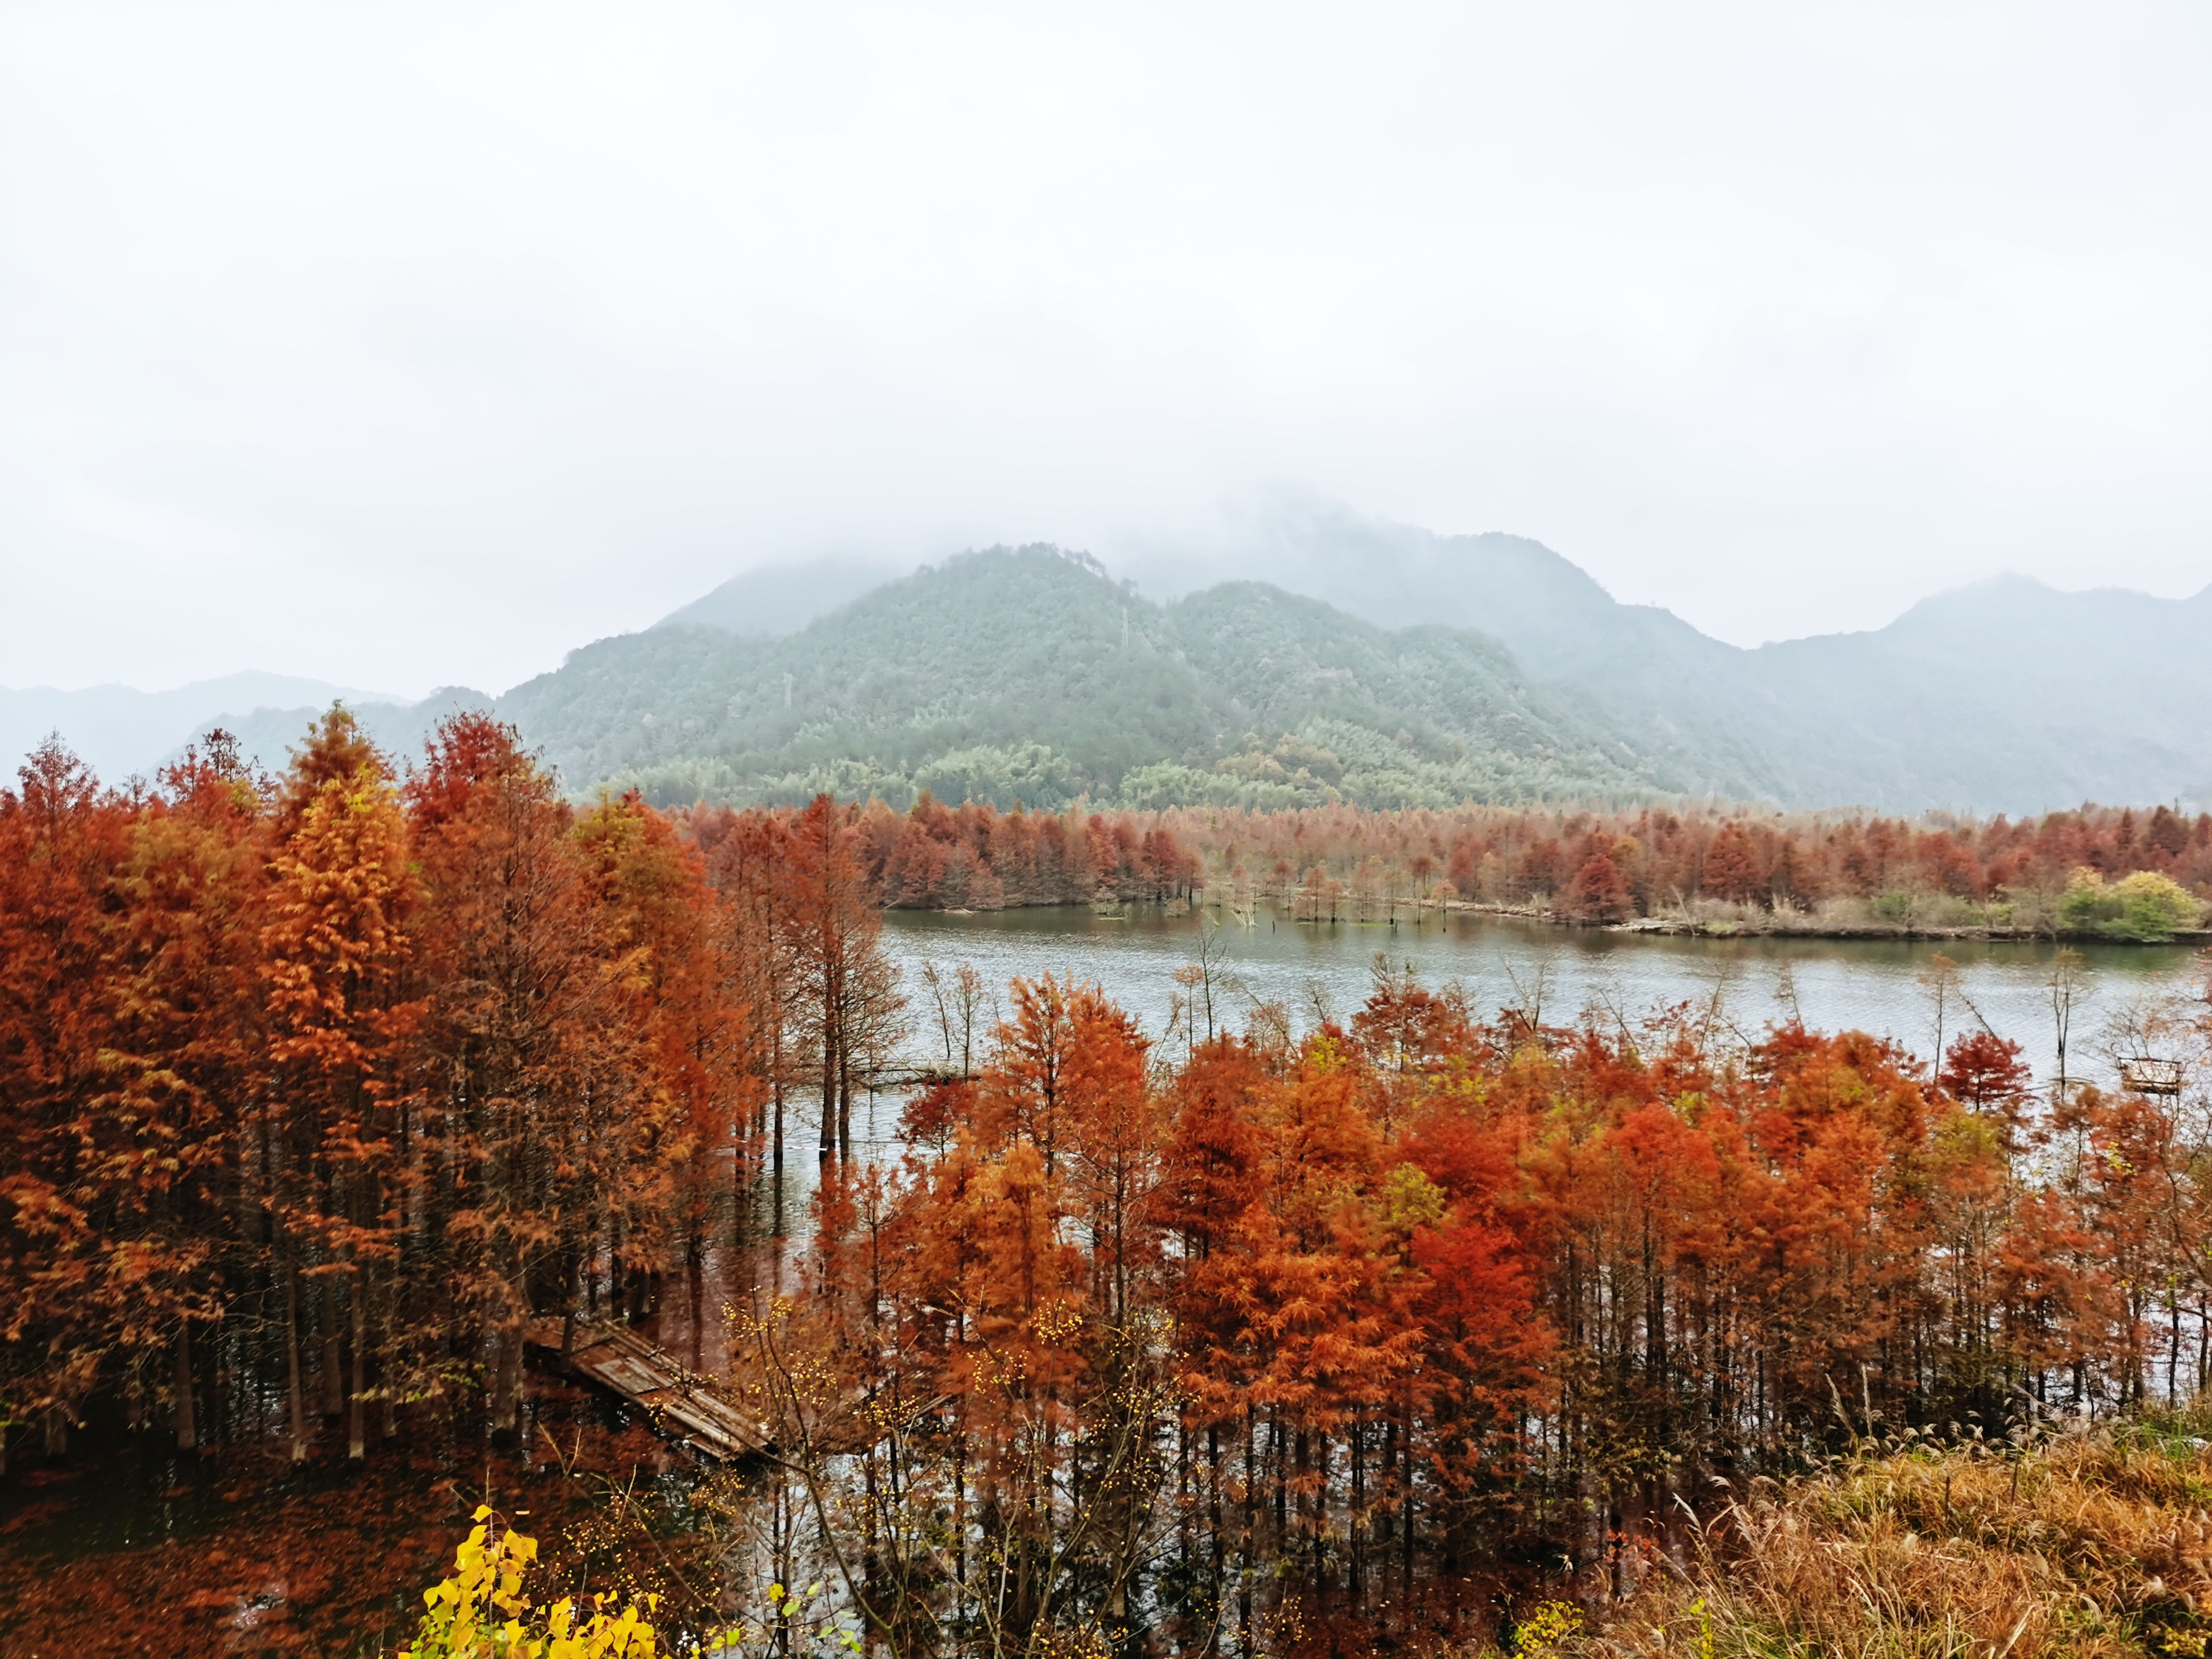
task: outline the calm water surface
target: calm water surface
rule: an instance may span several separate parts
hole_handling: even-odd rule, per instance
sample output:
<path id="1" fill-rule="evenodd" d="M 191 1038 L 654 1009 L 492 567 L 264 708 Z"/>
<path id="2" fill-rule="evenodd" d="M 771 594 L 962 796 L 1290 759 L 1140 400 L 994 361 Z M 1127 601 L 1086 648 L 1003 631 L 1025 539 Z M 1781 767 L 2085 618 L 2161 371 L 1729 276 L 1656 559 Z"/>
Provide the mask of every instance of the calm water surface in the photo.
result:
<path id="1" fill-rule="evenodd" d="M 1921 978 L 1939 951 L 1959 963 L 1967 1008 L 1954 1000 L 1945 1016 L 1945 1042 L 1979 1019 L 2021 1046 L 2040 1078 L 2054 1069 L 2056 1042 L 2048 981 L 2055 946 L 2045 944 L 1778 939 L 1716 939 L 1560 929 L 1470 915 L 1398 923 L 1300 923 L 1262 913 L 1250 927 L 1230 920 L 1219 931 L 1233 984 L 1216 1011 L 1239 1029 L 1255 1003 L 1282 1002 L 1300 1030 L 1313 1023 L 1317 1004 L 1348 1016 L 1367 995 L 1376 953 L 1412 964 L 1431 986 L 1457 979 L 1482 1012 L 1540 1001 L 1544 1021 L 1567 1024 L 1590 1010 L 1608 1024 L 1685 1001 L 1719 1007 L 1721 1018 L 1748 1037 L 1797 1011 L 1814 1030 L 1858 1029 L 1897 1039 L 1923 1056 L 1934 1048 L 1936 1001 Z M 922 963 L 970 961 L 1001 1000 L 1008 979 L 1050 972 L 1097 980 L 1158 1039 L 1169 1031 L 1176 970 L 1195 958 L 1201 918 L 1140 907 L 1118 920 L 1067 907 L 959 915 L 894 911 L 886 920 L 885 944 L 904 969 L 919 1057 L 936 1035 L 919 1030 L 927 1012 Z M 2132 1005 L 2188 993 L 2193 984 L 2188 946 L 2088 946 L 2087 994 L 2077 999 L 2069 1046 L 2069 1074 L 2094 1078 L 2099 1031 Z"/>
<path id="2" fill-rule="evenodd" d="M 1939 951 L 1958 963 L 1964 988 L 1945 1014 L 1946 1041 L 1979 1020 L 2021 1045 L 2040 1079 L 2052 1074 L 2056 1048 L 2048 981 L 2056 946 L 2045 944 L 1682 938 L 1563 929 L 1470 915 L 1389 924 L 1310 924 L 1261 914 L 1250 927 L 1207 912 L 1226 957 L 1226 990 L 1217 994 L 1217 1018 L 1238 1030 L 1256 1003 L 1281 1002 L 1302 1031 L 1323 1007 L 1347 1018 L 1368 994 L 1376 952 L 1408 963 L 1432 987 L 1458 980 L 1479 1012 L 1538 1003 L 1546 1023 L 1570 1024 L 1588 1012 L 1608 1025 L 1687 1001 L 1748 1040 L 1796 1012 L 1814 1030 L 1858 1029 L 1895 1039 L 1923 1057 L 1935 1048 L 1936 1003 L 1922 976 Z M 921 967 L 974 964 L 988 998 L 978 1037 L 1005 1007 L 1007 981 L 1050 973 L 1097 981 L 1159 1041 L 1170 1036 L 1176 972 L 1197 957 L 1202 918 L 1142 907 L 1117 920 L 1082 907 L 957 915 L 894 911 L 885 920 L 884 945 L 902 971 L 912 1025 L 906 1057 L 920 1065 L 943 1060 Z M 803 1088 L 794 1095 L 782 1212 L 791 1234 L 787 1244 L 710 1253 L 704 1282 L 671 1294 L 656 1325 L 661 1341 L 711 1369 L 721 1361 L 720 1301 L 735 1289 L 789 1279 L 815 1182 L 814 1103 Z M 2117 1016 L 2196 991 L 2190 947 L 2087 947 L 2087 978 L 2074 1009 L 2068 1072 L 2075 1079 L 2113 1082 L 2102 1034 Z M 895 1154 L 902 1094 L 890 1090 L 856 1099 L 854 1130 L 862 1158 Z M 763 1193 L 757 1222 L 765 1233 L 775 1212 L 774 1194 Z"/>

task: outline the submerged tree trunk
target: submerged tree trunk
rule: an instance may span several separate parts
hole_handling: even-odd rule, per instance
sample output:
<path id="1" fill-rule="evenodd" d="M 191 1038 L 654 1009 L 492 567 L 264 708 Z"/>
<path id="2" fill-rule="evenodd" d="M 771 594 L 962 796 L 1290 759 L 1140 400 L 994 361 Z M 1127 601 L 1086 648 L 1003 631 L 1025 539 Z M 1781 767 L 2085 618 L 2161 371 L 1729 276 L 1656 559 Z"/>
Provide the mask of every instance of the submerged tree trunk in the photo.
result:
<path id="1" fill-rule="evenodd" d="M 356 1281 L 351 1285 L 349 1298 L 351 1307 L 352 1387 L 349 1401 L 349 1457 L 354 1462 L 365 1458 L 365 1414 L 368 1388 L 365 1304 L 365 1268 L 356 1267 Z"/>
<path id="2" fill-rule="evenodd" d="M 301 1362 L 298 1313 L 298 1278 L 296 1268 L 288 1261 L 283 1267 L 285 1297 L 285 1334 L 289 1425 L 291 1439 L 291 1461 L 296 1464 L 305 1461 L 308 1453 Z"/>
<path id="3" fill-rule="evenodd" d="M 520 1390 L 519 1362 L 521 1343 L 521 1333 L 495 1327 L 494 1339 L 495 1354 L 492 1405 L 494 1429 L 501 1432 L 513 1432 L 517 1424 Z"/>
<path id="4" fill-rule="evenodd" d="M 773 1087 L 773 1165 L 772 1169 L 773 1236 L 781 1240 L 786 1234 L 784 1196 L 786 1109 L 783 1081 L 779 1069 Z"/>
<path id="5" fill-rule="evenodd" d="M 320 1370 L 323 1398 L 322 1411 L 325 1418 L 336 1420 L 344 1411 L 342 1341 L 339 1308 L 340 1290 L 336 1276 L 327 1274 L 321 1277 L 321 1351 Z"/>
<path id="6" fill-rule="evenodd" d="M 197 1430 L 189 1321 L 180 1322 L 176 1346 L 175 1407 L 176 1446 L 179 1451 L 190 1452 L 197 1449 Z"/>
<path id="7" fill-rule="evenodd" d="M 848 1058 L 842 1052 L 842 1043 L 838 1068 L 838 1131 L 839 1157 L 848 1164 L 852 1158 L 851 1106 L 851 1081 Z"/>

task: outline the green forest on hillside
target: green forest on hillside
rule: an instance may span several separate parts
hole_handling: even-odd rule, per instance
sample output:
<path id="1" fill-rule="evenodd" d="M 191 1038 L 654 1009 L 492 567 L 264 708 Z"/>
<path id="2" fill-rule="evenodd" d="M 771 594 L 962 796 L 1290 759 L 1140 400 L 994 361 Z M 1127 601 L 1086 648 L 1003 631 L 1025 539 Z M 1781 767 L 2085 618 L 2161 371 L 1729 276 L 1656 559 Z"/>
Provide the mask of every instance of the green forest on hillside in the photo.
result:
<path id="1" fill-rule="evenodd" d="M 1405 806 L 1717 799 L 1790 808 L 2036 815 L 2081 805 L 2212 806 L 2212 659 L 2203 651 L 2212 589 L 2182 601 L 2106 589 L 2066 594 L 2014 576 L 1925 599 L 1878 630 L 1809 635 L 1747 649 L 1710 637 L 1662 608 L 1620 602 L 1571 561 L 1522 537 L 1460 537 L 1328 521 L 1231 572 L 1196 556 L 1147 574 L 1170 600 L 1155 603 L 1084 555 L 1043 544 L 967 554 L 894 581 L 837 562 L 747 570 L 641 632 L 601 640 L 503 696 L 448 686 L 413 704 L 322 688 L 319 706 L 244 705 L 195 714 L 191 730 L 152 730 L 173 699 L 0 692 L 0 719 L 25 753 L 55 729 L 106 776 L 149 775 L 218 726 L 272 773 L 333 696 L 394 751 L 413 752 L 450 714 L 481 709 L 513 724 L 554 764 L 572 798 L 635 785 L 660 803 L 789 801 L 823 789 L 843 796 L 1112 805 Z"/>
<path id="2" fill-rule="evenodd" d="M 1635 799 L 1668 790 L 1675 781 L 1561 696 L 1530 685 L 1507 650 L 1479 635 L 1436 626 L 1392 632 L 1260 584 L 1227 584 L 1167 606 L 1151 604 L 1083 557 L 1030 546 L 970 554 L 884 587 L 787 638 L 745 638 L 716 629 L 672 626 L 599 641 L 501 700 L 501 712 L 544 749 L 572 787 L 635 787 L 655 802 L 795 800 L 820 793 L 904 804 L 925 788 L 939 798 L 1056 807 L 1083 797 L 1102 803 L 1294 806 L 1344 799 L 1378 807 L 1566 799 Z"/>
<path id="3" fill-rule="evenodd" d="M 1339 525 L 1256 567 L 1265 580 L 1225 580 L 1156 603 L 1082 554 L 1042 544 L 966 554 L 893 581 L 836 562 L 745 572 L 641 632 L 600 640 L 501 697 L 450 686 L 415 704 L 342 695 L 367 730 L 398 752 L 417 750 L 447 714 L 481 709 L 517 726 L 580 801 L 605 787 L 637 787 L 659 803 L 766 803 L 834 794 L 1064 805 L 1297 807 L 1345 801 L 1373 808 L 1717 799 L 1807 810 L 1855 805 L 1884 812 L 2042 813 L 2081 804 L 2212 805 L 2212 662 L 2202 649 L 2212 591 L 2180 601 L 2108 590 L 2065 594 L 2013 577 L 1930 598 L 1874 632 L 1812 635 L 1747 650 L 1710 637 L 1661 608 L 1619 602 L 1571 562 L 1524 538 L 1352 533 Z M 122 778 L 181 757 L 126 740 L 131 709 L 0 696 L 0 726 L 13 720 L 25 750 L 54 728 L 106 774 Z M 199 740 L 217 726 L 274 772 L 320 710 L 295 704 L 196 716 Z"/>

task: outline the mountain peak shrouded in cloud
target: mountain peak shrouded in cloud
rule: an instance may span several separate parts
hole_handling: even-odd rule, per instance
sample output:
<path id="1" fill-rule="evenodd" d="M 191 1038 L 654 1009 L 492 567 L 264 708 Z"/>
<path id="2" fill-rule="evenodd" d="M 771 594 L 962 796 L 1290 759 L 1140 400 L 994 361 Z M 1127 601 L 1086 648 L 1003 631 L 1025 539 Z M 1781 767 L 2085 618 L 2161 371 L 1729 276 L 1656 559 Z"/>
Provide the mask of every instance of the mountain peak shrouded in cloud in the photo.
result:
<path id="1" fill-rule="evenodd" d="M 1138 542 L 1118 563 L 1149 591 L 1175 595 L 1224 580 L 1262 580 L 1322 600 L 1388 629 L 1437 623 L 1486 632 L 1507 640 L 1538 672 L 1605 664 L 1648 629 L 1660 629 L 1684 649 L 1702 649 L 1718 659 L 1736 655 L 1735 648 L 1706 637 L 1665 609 L 1620 604 L 1590 573 L 1536 539 L 1504 532 L 1451 534 L 1389 521 L 1293 491 L 1275 491 L 1249 497 L 1176 546 Z"/>
<path id="2" fill-rule="evenodd" d="M 667 797 L 776 798 L 821 787 L 896 796 L 921 788 L 1040 802 L 1071 798 L 1289 802 L 1331 791 L 1373 804 L 1486 799 L 1681 793 L 1811 806 L 2030 811 L 2099 801 L 2212 800 L 2212 659 L 2198 643 L 2209 596 L 2179 602 L 2112 590 L 2063 593 L 2031 578 L 2004 576 L 1919 602 L 1882 628 L 1744 649 L 1710 638 L 1662 608 L 1620 603 L 1573 562 L 1531 538 L 1500 533 L 1449 536 L 1321 507 L 1277 514 L 1230 538 L 1195 538 L 1179 559 L 1140 548 L 1114 568 L 1048 544 L 963 556 L 821 612 L 800 635 L 657 644 L 647 635 L 605 640 L 502 700 L 501 709 L 541 736 L 571 781 L 612 776 Z M 1328 755 L 1336 772 L 1291 785 L 1274 749 Z M 1525 717 L 1547 735 L 1523 751 L 1514 721 Z M 1103 726 L 1102 712 L 1167 674 Z"/>
<path id="3" fill-rule="evenodd" d="M 783 799 L 818 790 L 904 798 L 921 789 L 1041 805 L 1075 799 L 1287 805 L 1341 797 L 1374 805 L 1695 795 L 1797 805 L 2032 811 L 2080 803 L 2212 802 L 2211 591 L 2177 601 L 2110 588 L 2065 593 L 2028 576 L 2004 575 L 1917 601 L 1885 626 L 1744 649 L 1710 638 L 1662 608 L 1620 603 L 1574 562 L 1534 539 L 1500 532 L 1449 536 L 1310 504 L 1191 541 L 1179 558 L 1140 547 L 1114 565 L 1054 544 L 969 551 L 896 578 L 856 559 L 743 572 L 644 631 L 602 638 L 501 698 L 454 687 L 410 703 L 278 677 L 241 676 L 174 692 L 0 693 L 20 752 L 58 726 L 111 779 L 148 771 L 218 719 L 271 769 L 333 696 L 356 704 L 373 737 L 404 756 L 449 714 L 489 708 L 544 750 L 573 791 L 633 784 L 665 800 Z"/>
<path id="4" fill-rule="evenodd" d="M 438 8 L 0 8 L 0 262 L 12 326 L 0 337 L 0 679 L 173 684 L 256 659 L 337 682 L 516 684 L 582 638 L 647 626 L 730 574 L 721 550 L 896 549 L 906 555 L 1046 538 L 1115 556 L 1125 526 L 1176 523 L 1261 480 L 1284 479 L 1407 523 L 1530 529 L 1619 598 L 1652 599 L 1729 642 L 1878 625 L 1904 601 L 2011 567 L 2066 589 L 2103 580 L 2165 594 L 2202 587 L 2212 501 L 2203 484 L 2212 374 L 2212 112 L 2202 14 L 2159 3 L 2081 24 L 2075 14 L 1711 8 L 1032 9 L 586 9 L 533 15 L 460 0 Z"/>
<path id="5" fill-rule="evenodd" d="M 601 778 L 659 799 L 803 799 L 818 791 L 908 801 L 921 790 L 1054 808 L 1080 798 L 1162 805 L 1184 799 L 1258 805 L 1316 805 L 1343 796 L 1389 804 L 1651 794 L 1670 784 L 1582 714 L 1534 688 L 1493 640 L 1452 629 L 1395 633 L 1276 586 L 1228 582 L 1163 605 L 1110 575 L 1096 558 L 1046 544 L 966 553 L 881 586 L 787 637 L 741 636 L 720 629 L 659 629 L 601 641 L 501 700 L 501 713 L 540 739 L 571 786 Z"/>
<path id="6" fill-rule="evenodd" d="M 778 636 L 799 631 L 812 621 L 903 573 L 896 566 L 846 559 L 826 559 L 816 562 L 777 564 L 742 572 L 661 618 L 653 627 L 701 626 L 718 628 L 734 634 Z"/>
<path id="7" fill-rule="evenodd" d="M 0 756 L 20 757 L 56 732 L 104 778 L 118 782 L 133 775 L 149 776 L 185 740 L 214 720 L 249 718 L 257 711 L 322 708 L 337 700 L 357 708 L 406 703 L 407 698 L 298 677 L 246 671 L 157 692 L 112 684 L 68 691 L 46 687 L 0 689 Z"/>

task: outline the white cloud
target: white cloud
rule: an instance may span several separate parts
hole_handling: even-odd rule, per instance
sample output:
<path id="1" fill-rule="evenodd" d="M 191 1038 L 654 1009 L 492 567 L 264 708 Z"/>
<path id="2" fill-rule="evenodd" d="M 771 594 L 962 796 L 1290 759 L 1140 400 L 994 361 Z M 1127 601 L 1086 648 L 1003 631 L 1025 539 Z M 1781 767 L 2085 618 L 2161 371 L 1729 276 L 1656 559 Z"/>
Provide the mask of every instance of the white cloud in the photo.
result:
<path id="1" fill-rule="evenodd" d="M 0 683 L 170 682 L 246 665 L 401 687 L 518 679 L 594 635 L 643 623 L 744 562 L 844 546 L 932 555 L 968 541 L 1039 536 L 1111 547 L 1273 480 L 1444 529 L 1509 528 L 1542 538 L 1613 586 L 1740 640 L 1878 623 L 1923 592 L 2002 568 L 2189 592 L 2209 580 L 2205 449 L 2211 149 L 2204 26 L 2191 10 L 1832 7 L 228 6 L 17 6 L 0 20 Z"/>

